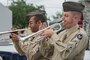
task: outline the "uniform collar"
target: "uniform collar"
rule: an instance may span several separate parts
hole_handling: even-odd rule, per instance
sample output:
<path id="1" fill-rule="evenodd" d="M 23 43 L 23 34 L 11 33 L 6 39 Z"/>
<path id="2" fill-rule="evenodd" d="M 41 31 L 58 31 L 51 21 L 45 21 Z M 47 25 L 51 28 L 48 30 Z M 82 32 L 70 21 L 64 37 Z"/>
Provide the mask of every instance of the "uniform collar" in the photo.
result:
<path id="1" fill-rule="evenodd" d="M 79 29 L 79 26 L 77 25 L 75 26 L 71 27 L 73 28 L 67 29 L 66 28 L 66 33 L 67 37 L 71 35 L 71 34 Z"/>

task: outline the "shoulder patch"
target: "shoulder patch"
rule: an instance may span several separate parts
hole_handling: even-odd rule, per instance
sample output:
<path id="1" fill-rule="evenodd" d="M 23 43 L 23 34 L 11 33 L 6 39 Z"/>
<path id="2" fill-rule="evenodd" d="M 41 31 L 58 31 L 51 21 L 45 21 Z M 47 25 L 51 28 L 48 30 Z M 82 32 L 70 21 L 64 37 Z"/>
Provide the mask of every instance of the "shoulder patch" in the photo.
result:
<path id="1" fill-rule="evenodd" d="M 78 34 L 77 37 L 79 40 L 82 40 L 83 36 L 82 34 Z"/>

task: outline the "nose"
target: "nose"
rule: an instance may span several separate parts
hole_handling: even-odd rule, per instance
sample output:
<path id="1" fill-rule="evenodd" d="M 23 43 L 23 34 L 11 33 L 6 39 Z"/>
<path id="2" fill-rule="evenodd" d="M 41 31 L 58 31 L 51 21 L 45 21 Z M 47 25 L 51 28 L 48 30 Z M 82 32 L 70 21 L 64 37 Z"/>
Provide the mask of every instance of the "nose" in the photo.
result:
<path id="1" fill-rule="evenodd" d="M 28 26 L 31 27 L 30 22 Z"/>
<path id="2" fill-rule="evenodd" d="M 62 20 L 66 19 L 64 18 L 66 17 L 62 16 Z"/>

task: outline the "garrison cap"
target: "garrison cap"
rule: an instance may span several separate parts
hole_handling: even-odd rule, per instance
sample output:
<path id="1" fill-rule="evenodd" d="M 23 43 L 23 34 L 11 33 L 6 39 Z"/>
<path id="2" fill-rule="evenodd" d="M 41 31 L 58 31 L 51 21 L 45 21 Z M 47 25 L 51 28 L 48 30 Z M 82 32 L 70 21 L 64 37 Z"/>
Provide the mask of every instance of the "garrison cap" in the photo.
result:
<path id="1" fill-rule="evenodd" d="M 26 15 L 26 19 L 28 20 L 33 16 L 37 15 L 42 16 L 44 17 L 46 13 L 44 10 L 36 10 L 32 12 L 31 12 Z"/>
<path id="2" fill-rule="evenodd" d="M 63 5 L 63 10 L 66 11 L 71 11 L 82 12 L 84 9 L 86 7 L 82 4 L 77 2 L 67 1 L 68 2 L 64 2 Z"/>
<path id="3" fill-rule="evenodd" d="M 28 16 L 31 17 L 29 16 L 38 15 L 45 15 L 47 13 L 43 10 L 37 10 L 32 12 L 31 12 L 28 14 L 26 15 Z"/>

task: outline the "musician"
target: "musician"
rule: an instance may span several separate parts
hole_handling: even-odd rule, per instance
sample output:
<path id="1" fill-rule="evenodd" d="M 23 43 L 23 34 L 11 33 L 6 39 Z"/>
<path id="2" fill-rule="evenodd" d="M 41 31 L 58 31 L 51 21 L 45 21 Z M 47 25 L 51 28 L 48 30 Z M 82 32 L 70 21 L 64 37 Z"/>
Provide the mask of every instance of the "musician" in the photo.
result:
<path id="1" fill-rule="evenodd" d="M 35 42 L 37 39 L 38 35 L 31 38 L 29 38 L 29 40 L 23 42 L 19 41 L 18 35 L 14 33 L 12 33 L 11 36 L 11 38 L 13 42 L 16 49 L 20 55 L 26 55 L 26 56 L 28 60 L 46 60 L 40 53 L 38 49 L 39 45 L 36 43 L 32 43 Z M 47 24 L 45 18 L 45 16 L 41 13 L 36 11 L 34 12 L 33 12 L 29 14 L 28 13 L 29 23 L 29 29 L 31 29 L 29 30 L 27 31 L 26 31 L 25 35 L 30 35 L 30 30 L 31 30 L 32 33 L 34 33 L 40 30 L 40 29 L 44 29 L 39 26 L 42 24 L 45 26 L 43 27 L 47 26 Z"/>
<path id="2" fill-rule="evenodd" d="M 49 47 L 51 46 L 55 47 L 54 48 L 53 56 L 50 58 L 48 59 L 53 60 L 83 60 L 84 58 L 85 51 L 87 46 L 88 41 L 88 37 L 86 31 L 85 33 L 84 29 L 79 27 L 78 22 L 80 19 L 81 21 L 81 14 L 84 9 L 85 6 L 80 3 L 69 1 L 65 2 L 64 1 L 63 6 L 64 14 L 62 18 L 64 22 L 65 30 L 58 34 L 60 35 L 58 35 L 51 29 L 46 30 L 42 35 L 43 36 L 46 38 L 50 38 L 48 40 L 44 39 L 40 42 L 40 50 L 43 55 L 43 56 L 48 58 L 48 54 L 50 50 L 51 50 L 53 49 Z"/>

